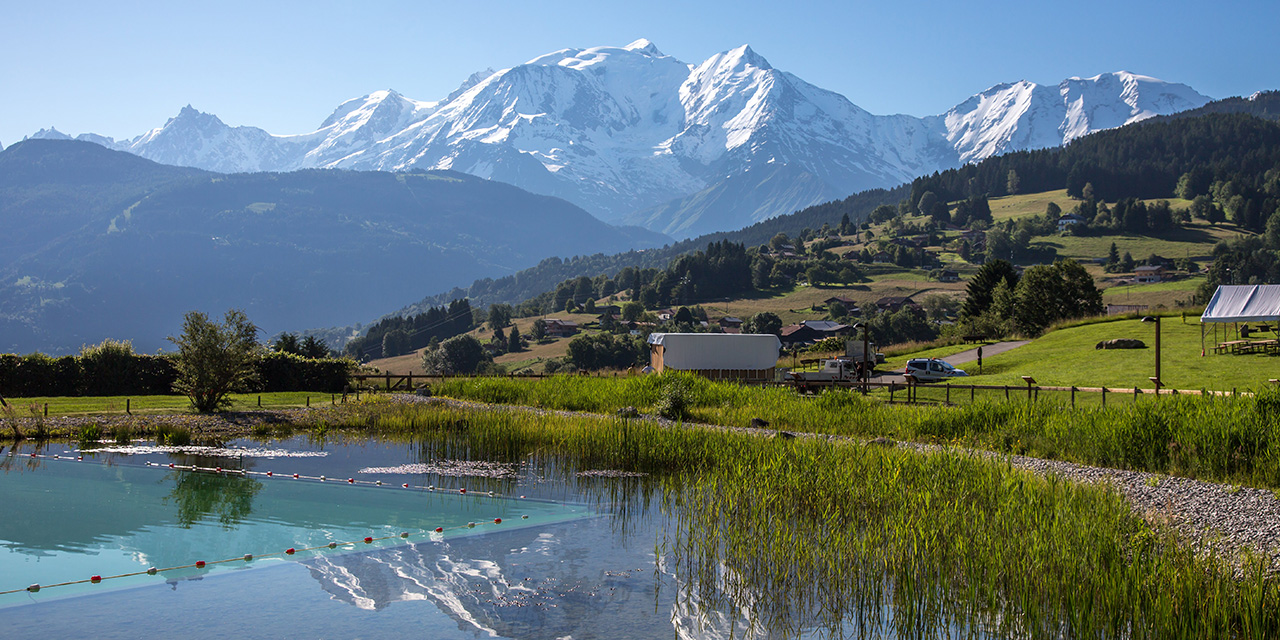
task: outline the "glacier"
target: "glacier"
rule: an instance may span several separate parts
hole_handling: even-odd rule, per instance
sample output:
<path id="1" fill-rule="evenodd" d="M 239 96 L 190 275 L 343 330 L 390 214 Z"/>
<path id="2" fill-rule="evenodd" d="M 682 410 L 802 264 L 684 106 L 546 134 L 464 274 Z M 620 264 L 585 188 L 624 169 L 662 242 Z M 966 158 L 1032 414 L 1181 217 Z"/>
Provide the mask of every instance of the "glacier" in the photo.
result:
<path id="1" fill-rule="evenodd" d="M 449 169 L 508 183 L 536 193 L 564 198 L 608 222 L 640 225 L 680 237 L 732 229 L 867 188 L 892 187 L 919 176 L 1008 152 L 1057 146 L 1093 132 L 1202 106 L 1210 99 L 1190 87 L 1124 71 L 1066 79 L 1054 86 L 1022 81 L 995 85 L 937 116 L 872 115 L 844 97 L 774 67 L 746 44 L 691 65 L 661 52 L 651 41 L 640 39 L 625 46 L 559 50 L 506 69 L 474 73 L 443 100 L 421 102 L 387 89 L 342 103 L 312 132 L 282 136 L 249 126 L 233 127 L 188 105 L 163 125 L 127 141 L 85 133 L 76 137 L 158 162 L 228 173 L 325 168 L 369 170 Z M 738 191 L 758 187 L 759 179 L 734 179 L 749 175 L 783 175 L 808 185 L 757 199 Z M 70 138 L 53 128 L 30 137 Z M 675 202 L 700 201 L 697 214 Z"/>

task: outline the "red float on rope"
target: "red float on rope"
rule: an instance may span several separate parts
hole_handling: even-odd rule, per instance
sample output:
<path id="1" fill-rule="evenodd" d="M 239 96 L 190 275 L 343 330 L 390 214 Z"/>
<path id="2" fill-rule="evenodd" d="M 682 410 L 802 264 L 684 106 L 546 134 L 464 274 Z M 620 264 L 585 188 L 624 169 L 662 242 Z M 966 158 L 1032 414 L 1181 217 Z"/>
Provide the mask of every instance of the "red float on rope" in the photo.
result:
<path id="1" fill-rule="evenodd" d="M 354 483 L 354 479 L 353 478 L 349 478 L 348 481 L 349 484 L 353 484 Z"/>
<path id="2" fill-rule="evenodd" d="M 91 583 L 92 583 L 96 584 L 101 582 L 102 578 L 100 575 L 93 575 L 90 579 Z"/>
<path id="3" fill-rule="evenodd" d="M 291 555 L 295 554 L 296 549 L 292 548 L 288 548 L 285 552 L 287 555 Z"/>
<path id="4" fill-rule="evenodd" d="M 170 463 L 169 462 L 168 467 L 171 468 L 171 469 L 175 467 L 175 465 L 174 463 Z"/>
<path id="5" fill-rule="evenodd" d="M 372 537 L 366 537 L 365 536 L 364 541 L 366 544 L 372 543 L 373 539 Z"/>
<path id="6" fill-rule="evenodd" d="M 495 518 L 494 521 L 495 524 L 500 524 L 502 521 L 502 519 L 500 518 Z"/>
<path id="7" fill-rule="evenodd" d="M 295 473 L 291 476 L 295 479 L 297 479 L 299 478 L 299 474 Z"/>
<path id="8" fill-rule="evenodd" d="M 434 532 L 441 533 L 444 531 L 443 527 L 437 527 Z"/>
<path id="9" fill-rule="evenodd" d="M 460 488 L 459 491 L 459 493 L 464 494 L 466 493 L 466 489 L 464 488 Z"/>
<path id="10" fill-rule="evenodd" d="M 273 472 L 269 471 L 265 473 L 268 477 L 272 477 L 273 476 Z"/>
<path id="11" fill-rule="evenodd" d="M 406 483 L 401 485 L 403 486 L 402 487 L 407 489 L 410 486 Z"/>
<path id="12" fill-rule="evenodd" d="M 196 561 L 195 566 L 197 568 L 202 568 L 206 565 L 205 561 Z"/>
<path id="13" fill-rule="evenodd" d="M 221 467 L 217 467 L 216 470 L 216 472 L 220 473 L 222 472 L 222 468 Z"/>

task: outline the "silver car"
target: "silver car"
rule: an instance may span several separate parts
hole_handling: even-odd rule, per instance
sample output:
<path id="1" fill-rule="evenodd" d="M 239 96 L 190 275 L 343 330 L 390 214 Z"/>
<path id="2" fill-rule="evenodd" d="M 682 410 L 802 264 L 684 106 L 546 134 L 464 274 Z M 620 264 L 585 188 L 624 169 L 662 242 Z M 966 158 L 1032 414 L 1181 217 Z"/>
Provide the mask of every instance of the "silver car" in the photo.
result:
<path id="1" fill-rule="evenodd" d="M 963 377 L 968 375 L 965 371 L 957 368 L 942 360 L 934 358 L 919 358 L 909 360 L 904 374 L 914 376 L 916 380 L 923 382 L 934 382 L 953 377 Z"/>

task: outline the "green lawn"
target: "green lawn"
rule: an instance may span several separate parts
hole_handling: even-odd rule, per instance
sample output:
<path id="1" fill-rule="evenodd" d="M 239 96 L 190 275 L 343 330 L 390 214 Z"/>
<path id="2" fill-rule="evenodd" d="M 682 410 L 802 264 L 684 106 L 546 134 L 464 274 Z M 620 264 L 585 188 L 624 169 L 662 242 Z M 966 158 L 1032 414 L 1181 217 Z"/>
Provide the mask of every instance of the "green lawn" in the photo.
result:
<path id="1" fill-rule="evenodd" d="M 1154 324 L 1125 319 L 1053 331 L 1024 346 L 1002 354 L 985 358 L 982 375 L 972 375 L 964 381 L 979 384 L 1024 385 L 1021 376 L 1030 375 L 1041 385 L 1064 386 L 1152 387 L 1149 377 L 1154 375 Z M 1178 313 L 1162 318 L 1162 380 L 1166 388 L 1195 390 L 1204 388 L 1214 390 L 1247 389 L 1266 384 L 1269 379 L 1280 377 L 1280 357 L 1261 355 L 1213 355 L 1213 325 L 1207 325 L 1206 356 L 1201 357 L 1201 326 L 1196 315 L 1189 315 L 1184 321 Z M 1113 338 L 1136 338 L 1145 342 L 1149 348 L 1136 350 L 1095 350 L 1096 343 Z M 967 366 L 967 372 L 976 373 L 976 366 Z"/>
<path id="2" fill-rule="evenodd" d="M 126 398 L 133 414 L 185 413 L 190 411 L 190 401 L 186 396 L 166 395 L 162 396 L 138 396 L 50 397 L 12 398 L 5 399 L 18 417 L 30 415 L 30 407 L 35 404 L 41 413 L 47 403 L 49 417 L 111 413 L 123 413 L 126 408 Z M 232 410 L 250 410 L 258 408 L 258 399 L 261 398 L 261 408 L 285 408 L 306 406 L 309 398 L 312 404 L 329 403 L 332 394 L 316 392 L 278 392 L 257 394 L 233 394 Z"/>
<path id="3" fill-rule="evenodd" d="M 1135 260 L 1144 260 L 1153 253 L 1169 259 L 1188 258 L 1202 263 L 1210 259 L 1214 245 L 1219 241 L 1242 235 L 1238 228 L 1228 225 L 1212 225 L 1198 222 L 1172 229 L 1158 236 L 1129 234 L 1098 236 L 1081 236 L 1061 235 L 1032 239 L 1031 248 L 1053 248 L 1060 257 L 1088 259 L 1106 257 L 1113 241 L 1121 255 L 1128 251 Z"/>

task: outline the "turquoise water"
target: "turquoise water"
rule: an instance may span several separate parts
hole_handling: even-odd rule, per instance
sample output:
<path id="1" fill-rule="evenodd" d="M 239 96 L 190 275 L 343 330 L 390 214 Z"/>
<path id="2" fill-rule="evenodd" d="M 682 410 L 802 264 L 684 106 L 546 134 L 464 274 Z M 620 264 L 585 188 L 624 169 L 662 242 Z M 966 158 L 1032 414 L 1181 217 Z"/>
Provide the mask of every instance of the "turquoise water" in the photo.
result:
<path id="1" fill-rule="evenodd" d="M 39 468 L 8 470 L 2 484 L 5 508 L 11 515 L 0 522 L 0 590 L 81 580 L 94 575 L 109 576 L 230 559 L 235 561 L 90 583 L 41 589 L 38 593 L 0 594 L 0 607 L 150 583 L 198 578 L 209 574 L 387 546 L 472 535 L 498 527 L 529 527 L 591 515 L 587 507 L 540 501 L 338 484 L 280 478 L 244 477 L 63 459 L 43 461 Z M 286 556 L 270 554 L 331 544 L 339 547 Z M 364 544 L 363 538 L 392 538 Z"/>
<path id="2" fill-rule="evenodd" d="M 299 438 L 273 443 L 234 442 L 229 449 L 165 451 L 146 446 L 79 454 L 73 447 L 23 445 L 0 452 L 0 590 L 20 590 L 0 597 L 0 638 L 187 636 L 346 638 L 646 638 L 809 637 L 823 634 L 800 623 L 779 634 L 748 625 L 749 603 L 726 611 L 709 610 L 668 568 L 672 561 L 657 551 L 671 523 L 648 498 L 643 479 L 578 478 L 545 466 L 436 460 L 412 445 L 364 440 L 319 443 Z M 225 559 L 233 561 L 56 588 L 53 583 Z M 169 469 L 168 463 L 247 470 L 247 476 Z M 288 556 L 267 554 L 313 546 L 323 548 Z M 31 583 L 45 585 L 37 594 L 21 590 Z M 364 543 L 365 536 L 391 538 Z M 304 479 L 324 474 L 327 482 Z"/>

